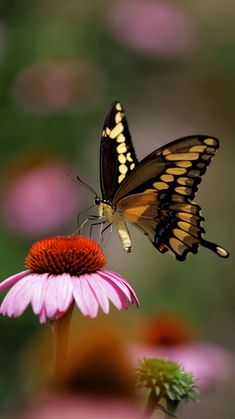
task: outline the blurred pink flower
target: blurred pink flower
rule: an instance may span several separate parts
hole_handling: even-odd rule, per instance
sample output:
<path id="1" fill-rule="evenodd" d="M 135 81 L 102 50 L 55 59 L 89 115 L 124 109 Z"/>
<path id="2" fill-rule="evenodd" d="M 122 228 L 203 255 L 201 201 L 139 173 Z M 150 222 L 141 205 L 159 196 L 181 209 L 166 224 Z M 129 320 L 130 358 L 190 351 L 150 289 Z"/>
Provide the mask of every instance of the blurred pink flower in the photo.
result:
<path id="1" fill-rule="evenodd" d="M 99 94 L 102 84 L 101 76 L 99 72 L 92 63 L 84 61 L 59 61 L 41 60 L 24 69 L 17 77 L 13 86 L 13 96 L 17 102 L 26 109 L 35 112 L 50 112 L 70 109 L 77 105 L 82 104 L 83 109 L 89 103 L 93 104 Z"/>
<path id="2" fill-rule="evenodd" d="M 200 342 L 195 340 L 194 332 L 190 328 L 188 323 L 175 314 L 161 314 L 147 321 L 144 326 L 145 343 L 131 346 L 130 350 L 136 364 L 139 360 L 145 357 L 153 358 L 160 357 L 165 357 L 181 364 L 186 371 L 192 373 L 198 382 L 199 390 L 208 390 L 212 389 L 217 385 L 230 377 L 231 371 L 234 367 L 234 360 L 231 354 L 215 345 Z"/>
<path id="3" fill-rule="evenodd" d="M 43 161 L 24 169 L 17 173 L 7 180 L 4 189 L 2 203 L 2 216 L 4 221 L 10 230 L 21 235 L 31 237 L 39 237 L 54 232 L 59 228 L 65 226 L 72 221 L 76 223 L 76 220 L 79 208 L 80 195 L 78 191 L 78 187 L 68 178 L 68 174 L 72 172 L 64 163 L 53 161 Z"/>
<path id="4" fill-rule="evenodd" d="M 109 299 L 118 310 L 127 309 L 130 303 L 135 303 L 138 307 L 139 303 L 133 290 L 124 278 L 114 272 L 100 269 L 105 265 L 105 257 L 99 245 L 91 239 L 79 236 L 61 236 L 42 240 L 34 244 L 29 251 L 25 263 L 28 269 L 4 280 L 0 285 L 0 292 L 11 286 L 0 307 L 0 313 L 12 317 L 20 317 L 30 303 L 34 312 L 42 323 L 49 319 L 57 319 L 63 316 L 75 302 L 84 316 L 96 317 L 100 306 L 105 314 L 109 314 Z"/>
<path id="5" fill-rule="evenodd" d="M 122 0 L 113 4 L 110 9 L 107 17 L 108 23 L 116 37 L 124 43 L 135 49 L 145 53 L 156 54 L 162 56 L 174 56 L 182 53 L 191 48 L 194 42 L 195 34 L 195 28 L 191 17 L 178 5 L 159 0 Z"/>
<path id="6" fill-rule="evenodd" d="M 95 419 L 121 419 L 137 419 L 142 417 L 140 408 L 134 402 L 116 398 L 112 399 L 111 398 L 89 397 L 79 397 L 64 395 L 52 397 L 41 403 L 29 408 L 23 413 L 15 417 L 21 419 Z"/>

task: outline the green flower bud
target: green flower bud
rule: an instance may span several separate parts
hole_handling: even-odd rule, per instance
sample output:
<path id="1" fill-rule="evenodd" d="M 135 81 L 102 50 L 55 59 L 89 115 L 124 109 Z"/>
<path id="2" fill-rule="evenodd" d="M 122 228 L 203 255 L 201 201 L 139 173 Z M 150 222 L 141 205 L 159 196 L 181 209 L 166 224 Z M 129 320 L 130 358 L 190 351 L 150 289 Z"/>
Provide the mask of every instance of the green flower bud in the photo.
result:
<path id="1" fill-rule="evenodd" d="M 151 393 L 156 395 L 158 400 L 165 397 L 166 401 L 178 402 L 184 399 L 197 400 L 196 384 L 192 374 L 185 371 L 182 366 L 173 361 L 162 358 L 144 358 L 139 364 L 137 368 L 137 382 L 139 387 L 143 387 L 150 391 Z"/>

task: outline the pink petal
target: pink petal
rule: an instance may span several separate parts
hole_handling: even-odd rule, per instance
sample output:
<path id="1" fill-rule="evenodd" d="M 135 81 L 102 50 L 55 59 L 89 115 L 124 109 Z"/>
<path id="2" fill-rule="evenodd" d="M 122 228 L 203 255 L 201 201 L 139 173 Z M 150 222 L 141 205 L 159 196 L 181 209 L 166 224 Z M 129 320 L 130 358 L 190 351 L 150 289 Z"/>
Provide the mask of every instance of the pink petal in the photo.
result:
<path id="1" fill-rule="evenodd" d="M 45 323 L 47 319 L 46 314 L 44 307 L 43 307 L 40 312 L 39 315 L 39 320 L 41 324 Z"/>
<path id="2" fill-rule="evenodd" d="M 41 274 L 37 276 L 39 276 L 38 281 L 39 282 L 35 283 L 34 290 L 32 294 L 31 301 L 33 312 L 37 315 L 41 312 L 44 301 L 44 297 L 48 275 L 47 273 L 45 274 Z"/>
<path id="3" fill-rule="evenodd" d="M 73 296 L 72 277 L 68 274 L 64 273 L 58 277 L 58 281 L 57 285 L 58 289 L 58 297 L 59 295 L 58 304 L 58 311 L 61 313 L 66 312 L 73 300 Z"/>
<path id="4" fill-rule="evenodd" d="M 115 284 L 118 288 L 118 289 L 122 291 L 125 296 L 126 296 L 129 301 L 131 301 L 131 294 L 129 290 L 129 288 L 127 288 L 126 284 L 124 284 L 112 275 L 111 274 L 104 271 L 99 271 L 98 274 L 99 275 L 103 278 L 110 283 L 111 283 Z"/>
<path id="5" fill-rule="evenodd" d="M 83 295 L 80 277 L 76 277 L 74 276 L 72 280 L 73 288 L 73 295 L 77 305 L 81 311 L 84 316 L 89 315 L 89 310 L 86 304 L 86 302 Z"/>
<path id="6" fill-rule="evenodd" d="M 93 277 L 94 274 L 90 274 L 92 275 L 87 275 L 87 280 L 90 285 L 91 289 L 92 288 L 98 302 L 98 303 L 105 314 L 108 314 L 109 312 L 109 300 L 104 292 L 102 288 L 99 284 L 99 279 L 98 281 L 94 278 Z"/>
<path id="7" fill-rule="evenodd" d="M 131 302 L 136 304 L 139 308 L 140 304 L 138 298 L 132 287 L 130 285 L 124 278 L 115 272 L 106 270 L 105 271 L 101 271 L 101 273 L 106 273 L 113 278 L 119 282 L 120 282 L 126 287 L 127 287 L 131 295 Z"/>
<path id="8" fill-rule="evenodd" d="M 93 274 L 92 275 L 93 279 L 94 279 L 104 294 L 108 297 L 115 307 L 120 311 L 123 306 L 123 292 L 116 285 L 112 283 L 112 280 L 110 281 L 103 276 L 99 275 L 101 274 L 97 272 Z"/>
<path id="9" fill-rule="evenodd" d="M 4 291 L 7 288 L 14 285 L 16 283 L 21 279 L 30 274 L 31 272 L 30 270 L 26 270 L 12 276 L 8 278 L 2 282 L 0 284 L 0 291 Z"/>
<path id="10" fill-rule="evenodd" d="M 10 289 L 2 303 L 0 310 L 1 313 L 5 315 L 6 313 L 10 317 L 12 316 L 17 317 L 21 315 L 26 309 L 30 302 L 35 282 L 38 281 L 38 275 L 30 274 L 17 283 Z"/>
<path id="11" fill-rule="evenodd" d="M 80 277 L 82 290 L 83 296 L 87 306 L 90 317 L 94 318 L 97 316 L 99 305 L 94 292 L 92 289 L 92 288 L 87 280 L 88 275 L 82 275 L 82 279 L 80 275 Z"/>
<path id="12" fill-rule="evenodd" d="M 58 288 L 58 284 L 59 276 L 57 275 L 49 275 L 47 279 L 45 288 L 44 305 L 43 305 L 46 312 L 47 317 L 49 318 L 53 318 L 58 310 L 59 301 Z"/>

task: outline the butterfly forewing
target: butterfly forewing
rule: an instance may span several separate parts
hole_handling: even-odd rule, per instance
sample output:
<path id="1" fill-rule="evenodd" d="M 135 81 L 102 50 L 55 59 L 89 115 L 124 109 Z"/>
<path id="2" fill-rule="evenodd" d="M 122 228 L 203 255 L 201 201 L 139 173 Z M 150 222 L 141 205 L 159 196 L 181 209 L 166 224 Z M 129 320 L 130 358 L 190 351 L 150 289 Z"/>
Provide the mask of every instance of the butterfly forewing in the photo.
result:
<path id="1" fill-rule="evenodd" d="M 111 202 L 116 192 L 120 185 L 136 166 L 138 162 L 132 142 L 126 118 L 121 104 L 116 100 L 111 106 L 111 108 L 106 117 L 104 124 L 101 141 L 100 150 L 100 179 L 102 198 L 107 201 Z"/>
<path id="2" fill-rule="evenodd" d="M 121 199 L 128 195 L 144 192 L 147 190 L 152 189 L 159 193 L 164 193 L 168 195 L 172 195 L 175 200 L 177 196 L 193 199 L 197 190 L 197 186 L 200 182 L 201 178 L 215 153 L 219 145 L 218 139 L 201 135 L 182 138 L 166 145 L 153 152 L 140 162 L 134 170 L 125 180 L 120 186 L 114 198 L 114 205 Z"/>

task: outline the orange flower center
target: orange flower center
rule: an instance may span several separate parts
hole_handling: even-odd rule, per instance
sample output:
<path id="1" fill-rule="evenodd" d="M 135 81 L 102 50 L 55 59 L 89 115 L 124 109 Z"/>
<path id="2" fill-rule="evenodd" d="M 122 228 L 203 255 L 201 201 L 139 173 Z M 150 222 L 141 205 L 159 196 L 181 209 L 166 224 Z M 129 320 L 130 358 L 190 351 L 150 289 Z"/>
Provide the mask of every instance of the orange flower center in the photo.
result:
<path id="1" fill-rule="evenodd" d="M 144 327 L 145 340 L 148 344 L 152 345 L 161 346 L 173 346 L 182 344 L 193 341 L 195 337 L 194 331 L 193 331 L 191 326 L 183 319 L 175 314 L 160 314 L 154 318 L 154 317 L 147 322 Z"/>
<path id="2" fill-rule="evenodd" d="M 105 257 L 101 248 L 95 241 L 81 236 L 59 236 L 57 237 L 47 238 L 35 243 L 30 249 L 25 260 L 25 267 L 37 273 L 48 273 L 56 275 L 66 273 L 77 276 L 86 273 L 92 273 L 102 268 L 106 262 Z"/>

